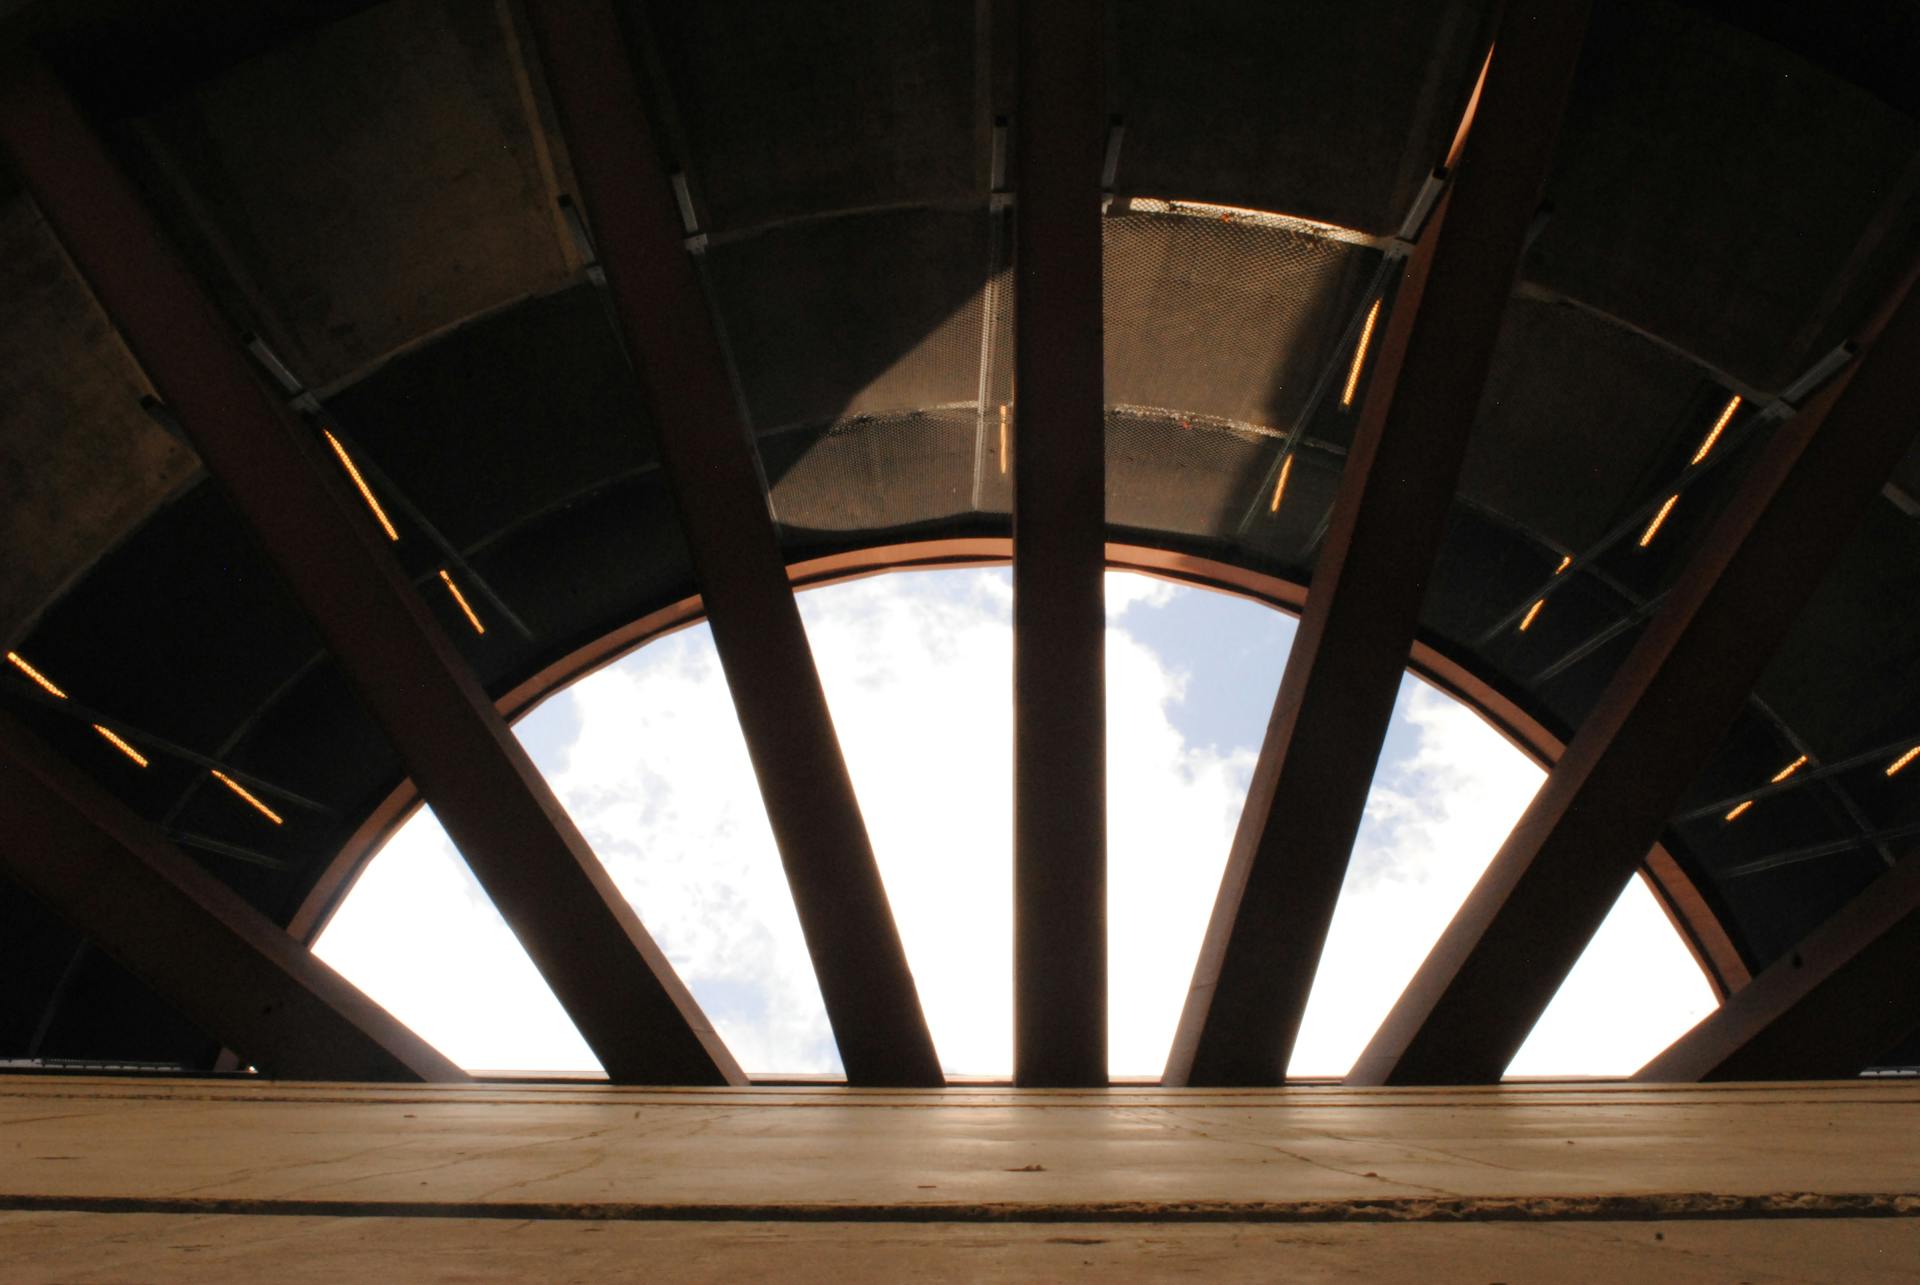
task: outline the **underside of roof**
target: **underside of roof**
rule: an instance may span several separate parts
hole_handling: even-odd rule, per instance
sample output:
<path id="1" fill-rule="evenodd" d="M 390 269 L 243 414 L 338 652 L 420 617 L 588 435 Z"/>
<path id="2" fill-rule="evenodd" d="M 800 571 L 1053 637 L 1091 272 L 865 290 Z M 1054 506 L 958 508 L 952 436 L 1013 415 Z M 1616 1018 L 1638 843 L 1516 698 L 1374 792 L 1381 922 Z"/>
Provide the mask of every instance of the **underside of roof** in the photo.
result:
<path id="1" fill-rule="evenodd" d="M 36 49 L 62 78 L 277 398 L 292 404 L 316 452 L 350 459 L 394 526 L 393 554 L 488 695 L 501 700 L 616 631 L 701 593 L 642 383 L 622 346 L 548 78 L 520 0 L 149 6 L 93 0 L 17 7 L 0 42 Z M 1597 5 L 1419 617 L 1417 641 L 1561 742 L 1580 729 L 1768 439 L 1855 357 L 1852 343 L 1920 250 L 1919 10 L 1907 3 L 1721 5 L 1627 0 Z M 1012 5 L 882 1 L 773 5 L 729 1 L 621 6 L 707 311 L 685 322 L 715 327 L 788 563 L 920 541 L 1010 536 L 1017 164 Z M 1479 78 L 1498 15 L 1479 2 L 1115 3 L 1107 7 L 1104 277 L 1106 522 L 1110 541 L 1186 555 L 1311 590 L 1379 341 Z M 271 920 L 309 934 L 408 772 L 220 483 L 211 479 L 18 175 L 0 168 L 0 636 L 68 697 L 62 702 L 13 668 L 0 675 L 0 706 Z M 1920 727 L 1920 449 L 1911 450 L 1859 522 L 1661 839 L 1745 974 L 1773 964 L 1908 851 L 1920 833 L 1920 776 L 1885 772 Z M 31 894 L 0 878 L 0 1057 L 213 1066 L 221 1046 Z M 1797 760 L 1808 777 L 1730 824 L 1730 806 Z M 275 825 L 209 773 L 209 762 L 245 783 L 281 818 Z M 141 770 L 95 726 L 116 728 L 151 761 Z"/>

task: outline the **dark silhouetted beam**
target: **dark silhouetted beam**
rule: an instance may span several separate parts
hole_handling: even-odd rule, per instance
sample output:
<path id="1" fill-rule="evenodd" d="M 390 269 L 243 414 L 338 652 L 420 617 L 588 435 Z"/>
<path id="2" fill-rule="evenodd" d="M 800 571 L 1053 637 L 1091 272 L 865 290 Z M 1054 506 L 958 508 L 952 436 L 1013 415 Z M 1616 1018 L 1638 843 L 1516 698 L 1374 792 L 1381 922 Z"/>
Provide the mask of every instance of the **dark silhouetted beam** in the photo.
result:
<path id="1" fill-rule="evenodd" d="M 1915 436 L 1920 380 L 1920 299 L 1903 287 L 1891 319 L 1851 372 L 1773 434 L 1561 759 L 1352 1071 L 1350 1083 L 1490 1083 L 1501 1076 L 1740 710 L 1770 657 Z"/>
<path id="2" fill-rule="evenodd" d="M 1089 1086 L 1107 1083 L 1107 999 L 1104 645 L 1104 405 L 1102 315 L 1101 179 L 1107 129 L 1103 87 L 1103 5 L 1094 0 L 1021 0 L 1017 22 L 1015 269 L 1013 475 L 1014 769 L 1014 1079 L 1021 1086 Z"/>
<path id="3" fill-rule="evenodd" d="M 615 314 L 653 417 L 664 470 L 673 490 L 712 631 L 847 1075 L 855 1084 L 921 1086 L 944 1082 L 786 572 L 750 442 L 728 379 L 724 356 L 689 254 L 622 30 L 608 0 L 536 0 L 528 5 Z"/>
<path id="4" fill-rule="evenodd" d="M 1710 1080 L 1834 1079 L 1856 1076 L 1920 1026 L 1920 858 L 1909 856 L 1874 881 L 1822 925 L 1644 1067 L 1633 1078 L 1648 1082 L 1694 1082 Z"/>
<path id="5" fill-rule="evenodd" d="M 1167 1085 L 1272 1084 L 1283 1079 L 1341 886 L 1409 651 L 1526 234 L 1535 215 L 1585 26 L 1585 2 L 1510 3 L 1496 40 L 1477 112 L 1450 187 L 1410 260 L 1383 337 L 1335 504 L 1327 545 L 1317 564 L 1165 1073 Z"/>
<path id="6" fill-rule="evenodd" d="M 447 638 L 428 614 L 359 509 L 335 484 L 307 435 L 256 378 L 225 325 L 51 74 L 42 65 L 0 69 L 0 132 L 35 200 L 200 456 L 278 568 L 448 833 L 610 1076 L 621 1082 L 742 1083 L 739 1069 Z"/>
<path id="7" fill-rule="evenodd" d="M 0 716 L 0 868 L 148 985 L 197 1027 L 270 1076 L 299 1079 L 453 1081 L 467 1078 L 461 1070 L 198 865 L 164 842 L 156 828 L 134 814 L 9 717 Z"/>

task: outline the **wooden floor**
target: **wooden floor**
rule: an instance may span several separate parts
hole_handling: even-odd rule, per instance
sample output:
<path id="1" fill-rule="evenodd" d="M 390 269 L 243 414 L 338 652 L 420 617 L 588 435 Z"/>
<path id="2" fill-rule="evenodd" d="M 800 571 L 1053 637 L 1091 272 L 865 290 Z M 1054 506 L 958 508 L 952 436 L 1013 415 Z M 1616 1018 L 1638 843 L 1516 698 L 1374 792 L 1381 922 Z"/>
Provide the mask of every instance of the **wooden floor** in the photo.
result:
<path id="1" fill-rule="evenodd" d="M 855 1092 L 841 1089 L 641 1091 L 592 1086 L 422 1088 L 0 1077 L 0 1280 L 210 1279 L 244 1275 L 292 1279 L 662 1279 L 1033 1278 L 1191 1275 L 1453 1279 L 1912 1280 L 1920 1277 L 1920 1081 L 1647 1090 L 1615 1085 L 1429 1090 Z"/>

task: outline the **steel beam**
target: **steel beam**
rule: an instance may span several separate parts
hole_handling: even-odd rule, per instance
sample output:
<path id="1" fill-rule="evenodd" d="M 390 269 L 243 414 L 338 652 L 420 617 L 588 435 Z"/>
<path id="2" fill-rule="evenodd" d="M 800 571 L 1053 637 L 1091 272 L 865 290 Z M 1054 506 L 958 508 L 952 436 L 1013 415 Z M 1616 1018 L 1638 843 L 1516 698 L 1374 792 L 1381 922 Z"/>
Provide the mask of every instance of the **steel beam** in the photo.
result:
<path id="1" fill-rule="evenodd" d="M 1498 1080 L 1732 723 L 1772 654 L 1915 436 L 1914 403 L 1920 395 L 1920 302 L 1907 278 L 1881 332 L 1850 372 L 1774 433 L 1561 759 L 1352 1071 L 1349 1083 L 1466 1083 Z"/>
<path id="2" fill-rule="evenodd" d="M 1328 542 L 1317 565 L 1165 1072 L 1165 1085 L 1273 1084 L 1283 1080 L 1384 739 L 1528 228 L 1537 210 L 1585 27 L 1585 0 L 1508 4 L 1473 125 L 1445 196 L 1410 260 L 1386 328 L 1336 500 Z"/>
<path id="3" fill-rule="evenodd" d="M 1634 1079 L 1645 1082 L 1695 1082 L 1713 1080 L 1841 1079 L 1856 1076 L 1920 1026 L 1920 855 L 1915 853 L 1882 874 L 1829 919 L 1638 1072 Z"/>
<path id="4" fill-rule="evenodd" d="M 155 827 L 135 815 L 8 715 L 0 718 L 0 868 L 132 972 L 197 1027 L 267 1074 L 283 1078 L 339 1080 L 459 1081 L 467 1078 L 461 1070 L 206 871 L 164 841 Z"/>
<path id="5" fill-rule="evenodd" d="M 673 195 L 619 20 L 607 0 L 533 0 L 527 5 L 625 348 L 643 387 L 719 654 L 844 1066 L 853 1084 L 910 1086 L 942 1084 L 942 1075 L 786 572 L 749 437 L 729 381 L 724 355 L 674 209 Z"/>
<path id="6" fill-rule="evenodd" d="M 1014 1078 L 1017 1085 L 1094 1087 L 1107 1081 L 1106 826 L 1104 664 L 1104 397 L 1102 319 L 1101 181 L 1107 131 L 1103 88 L 1104 6 L 1096 0 L 1024 0 L 1018 6 L 1016 45 L 1013 474 Z"/>
<path id="7" fill-rule="evenodd" d="M 470 672 L 352 502 L 316 457 L 306 433 L 253 375 L 228 329 L 49 70 L 34 65 L 0 70 L 0 133 L 38 205 L 200 456 L 277 567 L 451 837 L 608 1073 L 619 1081 L 697 1083 L 744 1082 L 733 1060 Z"/>

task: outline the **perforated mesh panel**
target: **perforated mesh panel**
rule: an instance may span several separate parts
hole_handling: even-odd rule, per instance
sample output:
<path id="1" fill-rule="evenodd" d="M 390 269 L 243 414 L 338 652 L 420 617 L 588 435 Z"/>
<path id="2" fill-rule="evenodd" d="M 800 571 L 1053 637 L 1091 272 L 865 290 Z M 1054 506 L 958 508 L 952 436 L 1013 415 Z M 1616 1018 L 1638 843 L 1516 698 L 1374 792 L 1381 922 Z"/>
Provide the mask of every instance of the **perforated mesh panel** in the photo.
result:
<path id="1" fill-rule="evenodd" d="M 856 417 L 973 403 L 978 396 L 983 296 L 992 256 L 989 214 L 983 207 L 964 211 L 921 210 L 851 216 L 780 229 L 710 249 L 705 266 L 755 434 L 828 424 Z"/>
<path id="2" fill-rule="evenodd" d="M 1114 525 L 1216 537 L 1233 529 L 1252 491 L 1257 488 L 1275 439 L 1272 434 L 1215 420 L 1122 408 L 1109 411 L 1106 422 L 1107 519 Z"/>
<path id="3" fill-rule="evenodd" d="M 854 420 L 822 428 L 798 430 L 761 439 L 774 510 L 790 547 L 812 543 L 815 533 L 837 533 L 903 527 L 971 512 L 977 425 L 973 406 Z"/>
<path id="4" fill-rule="evenodd" d="M 1355 306 L 1379 253 L 1369 248 L 1234 216 L 1130 213 L 1108 218 L 1104 225 L 1107 401 L 1109 405 L 1159 407 L 1283 430 L 1298 413 Z"/>

